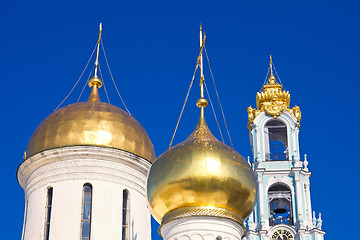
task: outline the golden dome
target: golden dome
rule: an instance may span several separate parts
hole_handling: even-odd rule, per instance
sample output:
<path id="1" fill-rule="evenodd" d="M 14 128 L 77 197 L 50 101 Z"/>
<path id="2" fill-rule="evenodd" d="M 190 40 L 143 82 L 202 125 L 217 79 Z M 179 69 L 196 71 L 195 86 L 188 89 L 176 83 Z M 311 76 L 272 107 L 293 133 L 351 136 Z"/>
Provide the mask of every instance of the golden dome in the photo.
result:
<path id="1" fill-rule="evenodd" d="M 119 149 L 133 153 L 152 162 L 155 158 L 154 148 L 146 132 L 137 120 L 116 106 L 106 103 L 100 102 L 97 87 L 100 84 L 92 84 L 92 90 L 88 101 L 72 104 L 64 107 L 54 112 L 45 119 L 37 128 L 33 134 L 27 146 L 26 153 L 28 157 L 45 150 L 68 146 L 87 146 L 85 145 L 106 147 Z"/>
<path id="2" fill-rule="evenodd" d="M 256 188 L 253 174 L 249 165 L 242 156 L 233 149 L 218 141 L 212 134 L 207 126 L 204 117 L 204 107 L 201 107 L 201 112 L 199 121 L 193 133 L 183 142 L 169 149 L 164 153 L 154 162 L 148 175 L 147 188 L 147 197 L 151 211 L 155 219 L 162 224 L 173 219 L 189 216 L 203 215 L 210 216 L 218 216 L 232 219 L 242 224 L 252 210 L 255 202 Z"/>

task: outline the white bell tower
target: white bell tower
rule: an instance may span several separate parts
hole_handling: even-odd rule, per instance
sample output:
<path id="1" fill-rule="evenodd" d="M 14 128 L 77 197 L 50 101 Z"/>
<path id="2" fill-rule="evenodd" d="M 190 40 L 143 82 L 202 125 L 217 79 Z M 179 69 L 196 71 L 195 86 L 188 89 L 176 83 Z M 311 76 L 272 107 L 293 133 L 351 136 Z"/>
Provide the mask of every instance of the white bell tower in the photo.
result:
<path id="1" fill-rule="evenodd" d="M 307 169 L 308 164 L 306 154 L 303 160 L 300 159 L 299 144 L 299 129 L 301 117 L 300 107 L 296 106 L 289 110 L 290 96 L 289 92 L 283 90 L 273 74 L 273 63 L 270 55 L 270 76 L 267 83 L 263 87 L 262 91 L 258 93 L 256 97 L 257 109 L 248 106 L 248 127 L 250 131 L 250 141 L 252 146 L 254 159 L 252 166 L 255 173 L 258 188 L 257 203 L 248 220 L 248 231 L 246 239 L 253 240 L 261 239 L 282 240 L 294 239 L 309 240 L 322 240 L 325 232 L 321 230 L 321 213 L 317 220 L 311 209 L 310 182 L 311 172 Z"/>

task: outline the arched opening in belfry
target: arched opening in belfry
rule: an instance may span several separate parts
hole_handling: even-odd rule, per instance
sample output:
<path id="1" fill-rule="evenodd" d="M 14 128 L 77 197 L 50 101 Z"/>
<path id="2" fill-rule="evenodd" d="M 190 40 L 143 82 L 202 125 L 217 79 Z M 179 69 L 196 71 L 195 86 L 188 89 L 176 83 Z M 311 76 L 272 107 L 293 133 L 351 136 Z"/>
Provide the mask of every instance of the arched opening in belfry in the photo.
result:
<path id="1" fill-rule="evenodd" d="M 287 160 L 289 159 L 288 152 L 288 147 L 287 128 L 285 124 L 281 120 L 277 119 L 273 120 L 271 120 L 267 122 L 264 129 L 265 143 L 265 160 L 268 161 L 272 160 L 275 161 L 280 161 Z"/>
<path id="2" fill-rule="evenodd" d="M 291 196 L 291 192 L 290 188 L 282 184 L 277 184 L 272 186 L 271 186 L 268 191 L 269 207 L 269 222 L 270 226 L 274 226 L 278 224 L 282 224 L 293 225 L 293 216 Z"/>

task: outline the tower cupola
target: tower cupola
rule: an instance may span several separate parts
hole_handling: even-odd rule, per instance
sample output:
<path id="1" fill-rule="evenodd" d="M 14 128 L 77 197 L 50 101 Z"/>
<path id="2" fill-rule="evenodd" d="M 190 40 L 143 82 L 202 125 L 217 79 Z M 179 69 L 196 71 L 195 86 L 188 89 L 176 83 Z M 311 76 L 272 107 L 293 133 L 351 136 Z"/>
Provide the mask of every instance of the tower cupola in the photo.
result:
<path id="1" fill-rule="evenodd" d="M 301 119 L 301 113 L 299 107 L 297 106 L 289 110 L 290 102 L 290 93 L 287 91 L 283 91 L 282 85 L 277 82 L 275 77 L 273 73 L 273 67 L 272 58 L 270 54 L 270 75 L 267 81 L 263 86 L 261 92 L 256 93 L 256 103 L 257 109 L 251 108 L 253 107 L 248 107 L 248 126 L 250 130 L 250 125 L 259 114 L 264 111 L 269 115 L 276 118 L 285 110 L 287 110 L 294 115 L 299 123 Z"/>

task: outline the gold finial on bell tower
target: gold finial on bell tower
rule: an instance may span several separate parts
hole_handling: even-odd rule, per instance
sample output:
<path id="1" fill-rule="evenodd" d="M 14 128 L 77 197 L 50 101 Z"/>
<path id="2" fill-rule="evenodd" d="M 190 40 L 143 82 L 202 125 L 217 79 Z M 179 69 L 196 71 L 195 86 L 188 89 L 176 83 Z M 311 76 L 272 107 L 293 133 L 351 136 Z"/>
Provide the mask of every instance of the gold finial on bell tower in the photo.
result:
<path id="1" fill-rule="evenodd" d="M 101 40 L 102 28 L 102 23 L 100 23 L 99 28 L 99 35 L 97 45 L 97 51 L 95 63 L 95 67 L 94 76 L 90 79 L 88 81 L 88 86 L 92 88 L 91 93 L 88 99 L 88 101 L 96 102 L 101 100 L 100 99 L 98 92 L 98 87 L 99 89 L 102 85 L 103 84 L 101 79 L 97 76 L 98 67 L 99 61 L 98 63 L 99 53 L 99 48 Z"/>
<path id="2" fill-rule="evenodd" d="M 274 75 L 273 74 L 273 68 L 272 57 L 270 54 L 270 62 L 269 64 L 271 73 L 269 78 L 269 82 L 270 84 L 274 84 L 276 83 L 276 79 Z"/>

